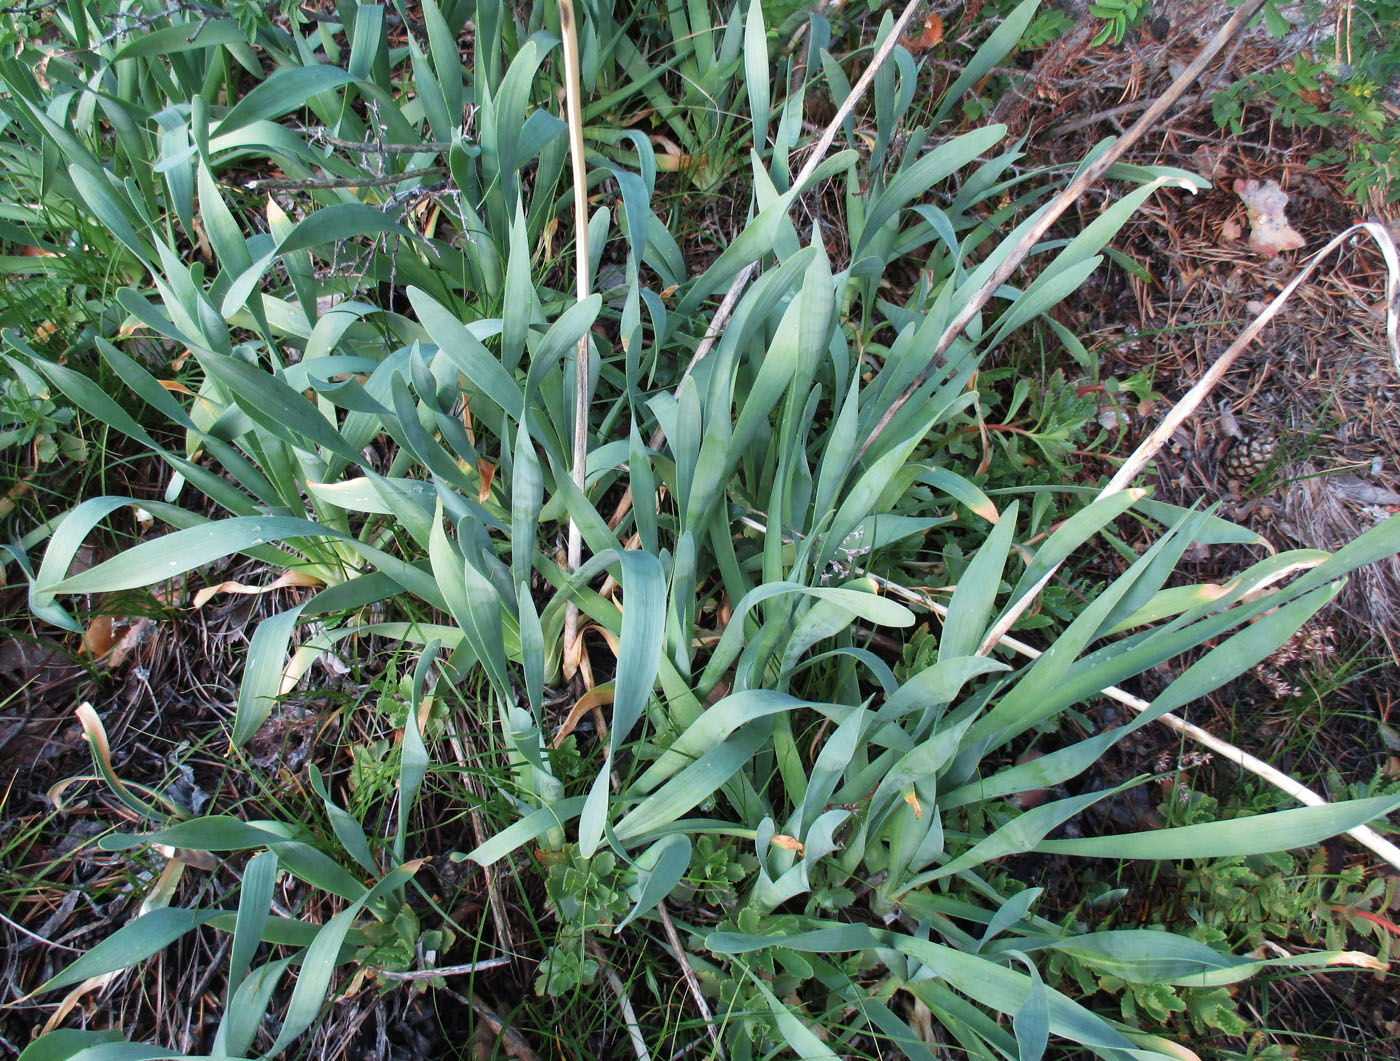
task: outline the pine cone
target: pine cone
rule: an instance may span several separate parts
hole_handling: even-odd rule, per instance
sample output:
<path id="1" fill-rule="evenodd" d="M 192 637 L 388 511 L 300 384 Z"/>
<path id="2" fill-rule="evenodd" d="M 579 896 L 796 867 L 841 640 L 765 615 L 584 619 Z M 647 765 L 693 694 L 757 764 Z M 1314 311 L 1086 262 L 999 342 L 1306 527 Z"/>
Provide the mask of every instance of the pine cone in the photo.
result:
<path id="1" fill-rule="evenodd" d="M 1267 436 L 1250 436 L 1237 439 L 1222 461 L 1221 467 L 1227 481 L 1233 480 L 1243 485 L 1249 485 L 1267 468 L 1274 457 L 1278 447 L 1277 439 Z"/>

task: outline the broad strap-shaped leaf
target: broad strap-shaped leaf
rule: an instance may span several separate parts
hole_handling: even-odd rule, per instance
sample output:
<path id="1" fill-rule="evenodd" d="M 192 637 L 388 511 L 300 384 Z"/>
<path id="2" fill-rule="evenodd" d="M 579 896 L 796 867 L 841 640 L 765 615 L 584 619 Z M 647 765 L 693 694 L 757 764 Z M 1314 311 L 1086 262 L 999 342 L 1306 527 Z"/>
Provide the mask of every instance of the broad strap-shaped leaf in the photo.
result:
<path id="1" fill-rule="evenodd" d="M 640 718 L 651 695 L 664 643 L 667 592 L 665 574 L 659 560 L 653 555 L 633 550 L 625 550 L 616 554 L 622 570 L 623 612 L 610 742 L 613 752 L 618 751 Z"/>
<path id="2" fill-rule="evenodd" d="M 230 740 L 233 747 L 241 747 L 253 737 L 270 715 L 277 699 L 284 693 L 283 682 L 291 640 L 304 604 L 265 619 L 259 623 L 249 643 L 243 679 L 240 684 L 233 731 Z M 372 871 L 372 865 L 361 865 Z"/>
<path id="3" fill-rule="evenodd" d="M 761 727 L 750 726 L 745 728 L 710 750 L 644 799 L 617 824 L 615 835 L 620 844 L 641 839 L 677 820 L 708 798 L 737 772 L 758 750 L 768 737 Z"/>
<path id="4" fill-rule="evenodd" d="M 484 868 L 489 867 L 518 848 L 538 838 L 553 829 L 562 827 L 579 814 L 584 807 L 585 797 L 570 797 L 529 813 L 479 845 L 464 856 Z"/>
<path id="5" fill-rule="evenodd" d="M 1016 525 L 1018 504 L 1013 502 L 971 559 L 959 580 L 949 604 L 938 649 L 938 661 L 973 655 L 986 632 L 990 615 L 997 596 Z"/>
<path id="6" fill-rule="evenodd" d="M 1337 802 L 1321 806 L 1311 806 L 1201 824 L 1127 834 L 1060 840 L 1042 840 L 1034 847 L 1035 851 L 1083 856 L 1149 860 L 1241 857 L 1310 846 L 1400 809 L 1400 796 L 1388 796 Z"/>
<path id="7" fill-rule="evenodd" d="M 690 838 L 682 833 L 672 833 L 660 839 L 637 858 L 638 896 L 632 908 L 619 922 L 614 930 L 614 934 L 620 933 L 627 924 L 654 909 L 674 890 L 688 870 L 692 848 Z"/>
<path id="8" fill-rule="evenodd" d="M 247 973 L 258 947 L 262 942 L 273 899 L 278 865 L 277 854 L 269 849 L 252 857 L 244 867 L 237 915 L 230 952 L 227 997 L 231 1001 Z"/>
<path id="9" fill-rule="evenodd" d="M 267 1055 L 275 1056 L 310 1027 L 320 1013 L 335 969 L 340 963 L 341 948 L 361 908 L 406 883 L 423 863 L 416 861 L 399 867 L 387 875 L 371 889 L 326 923 L 303 955 L 301 969 L 279 1033 Z"/>
<path id="10" fill-rule="evenodd" d="M 98 943 L 39 988 L 37 993 L 47 992 L 132 966 L 159 952 L 190 931 L 212 920 L 220 912 L 213 910 L 199 910 L 171 907 L 159 907 L 135 919 Z"/>
<path id="11" fill-rule="evenodd" d="M 353 79 L 347 71 L 328 65 L 288 66 L 276 71 L 241 98 L 217 126 L 216 132 L 221 135 L 226 134 L 256 121 L 277 118 L 304 105 L 316 95 L 353 83 Z"/>

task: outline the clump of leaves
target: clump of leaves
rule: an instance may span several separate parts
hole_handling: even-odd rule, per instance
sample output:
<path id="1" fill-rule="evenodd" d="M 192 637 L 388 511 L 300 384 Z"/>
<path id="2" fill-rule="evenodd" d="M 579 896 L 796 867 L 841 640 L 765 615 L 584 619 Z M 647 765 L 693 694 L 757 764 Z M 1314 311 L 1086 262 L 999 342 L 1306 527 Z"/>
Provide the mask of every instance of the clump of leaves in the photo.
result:
<path id="1" fill-rule="evenodd" d="M 75 408 L 57 403 L 47 382 L 26 365 L 7 356 L 4 370 L 0 370 L 0 453 L 7 453 L 9 459 L 18 459 L 30 465 L 31 472 L 59 459 L 76 463 L 86 462 L 89 450 L 87 441 L 80 432 Z"/>
<path id="2" fill-rule="evenodd" d="M 91 568 L 69 574 L 78 546 L 131 498 L 88 498 L 54 525 L 30 589 L 35 615 L 75 632 L 86 596 L 151 584 L 240 554 L 308 592 L 260 623 L 250 642 L 230 742 L 242 747 L 325 651 L 381 637 L 415 663 L 382 694 L 406 701 L 402 728 L 361 761 L 358 776 L 388 813 L 378 846 L 313 765 L 307 772 L 330 832 L 214 814 L 186 820 L 143 799 L 104 768 L 145 829 L 105 843 L 258 852 L 238 906 L 147 912 L 45 987 L 123 968 L 202 924 L 233 933 L 229 1007 L 210 1056 L 243 1054 L 265 1020 L 280 1027 L 263 1057 L 281 1053 L 315 1021 L 341 964 L 355 954 L 400 966 L 419 927 L 405 914 L 418 791 L 452 746 L 419 721 L 453 688 L 490 758 L 494 830 L 462 857 L 480 867 L 541 865 L 555 934 L 536 986 L 554 997 L 582 992 L 600 978 L 592 936 L 624 933 L 641 948 L 674 927 L 737 1059 L 782 1046 L 808 1057 L 836 1056 L 872 1039 L 926 1060 L 931 1030 L 979 1056 L 1041 1057 L 1051 1036 L 1107 1058 L 1164 1057 L 1172 1047 L 1051 987 L 1041 970 L 1053 952 L 1126 983 L 1226 985 L 1265 969 L 1347 962 L 1336 953 L 1261 960 L 1165 932 L 1069 930 L 1036 914 L 1039 888 L 993 886 L 987 874 L 1010 854 L 1156 860 L 1294 849 L 1392 811 L 1400 798 L 1379 797 L 1117 836 L 1055 837 L 1062 823 L 1141 778 L 1032 805 L 1016 798 L 1078 778 L 1119 740 L 1246 671 L 1330 601 L 1349 571 L 1400 548 L 1400 519 L 1382 524 L 1336 555 L 1286 553 L 1251 565 L 1226 586 L 1166 586 L 1193 544 L 1259 544 L 1250 531 L 1125 490 L 1082 498 L 1057 526 L 1033 518 L 1038 488 L 1009 483 L 996 501 L 936 446 L 980 403 L 979 371 L 1010 334 L 1038 320 L 1079 356 L 1077 340 L 1046 314 L 1100 266 L 1109 239 L 1158 188 L 1202 183 L 1167 167 L 1110 169 L 1122 192 L 1083 233 L 1036 247 L 1042 268 L 1020 291 L 990 282 L 1060 174 L 1024 170 L 999 125 L 951 135 L 940 125 L 1016 44 L 1038 8 L 1025 0 L 990 35 L 925 121 L 914 119 L 920 72 L 886 15 L 874 42 L 891 61 L 871 74 L 873 136 L 795 170 L 806 113 L 792 58 L 773 51 L 762 4 L 732 9 L 721 26 L 692 4 L 673 39 L 681 72 L 652 64 L 610 14 L 425 0 L 406 54 L 390 47 L 383 6 L 340 4 L 340 33 L 275 20 L 182 20 L 129 40 L 78 46 L 49 62 L 49 82 L 82 87 L 116 69 L 158 99 L 79 90 L 80 137 L 53 122 L 47 88 L 0 56 L 6 114 L 56 158 L 51 191 L 97 216 L 143 273 L 116 298 L 137 324 L 190 352 L 192 384 L 170 387 L 123 348 L 119 330 L 94 341 L 104 363 L 183 434 L 184 446 L 158 441 L 89 378 L 6 331 L 9 347 L 78 407 L 140 442 L 169 469 L 165 500 L 145 505 L 168 529 Z M 725 85 L 727 105 L 703 136 L 748 137 L 745 223 L 717 256 L 692 268 L 656 209 L 659 162 L 643 131 L 596 124 L 626 106 L 682 123 L 690 83 Z M 1081 549 L 1121 540 L 1120 521 L 1149 544 L 1064 613 L 1042 654 L 1022 662 L 1003 648 L 1004 631 L 1040 597 L 1040 583 Z M 1105 689 L 1202 647 L 1205 653 L 1126 726 L 1094 733 L 1061 725 Z M 322 925 L 266 916 L 278 866 L 346 904 Z M 566 158 L 577 165 L 580 262 L 567 291 L 550 267 Z M 971 529 L 947 556 L 943 604 L 910 587 L 920 542 L 956 518 Z M 278 165 L 306 196 L 248 213 L 229 178 L 253 162 Z M 815 18 L 803 63 L 841 104 L 855 92 Z M 607 106 L 556 118 L 555 26 L 565 38 L 566 94 L 608 86 Z M 796 204 L 827 180 L 845 195 L 844 215 L 798 228 Z M 1043 396 L 1047 460 L 1081 411 L 1061 388 Z M 896 676 L 887 645 L 917 623 L 916 608 L 939 617 Z M 1016 755 L 1030 732 L 1063 733 L 1059 748 L 1030 762 Z M 35 1044 L 65 1058 L 95 1042 L 82 1033 Z M 367 278 L 401 288 L 402 301 L 365 302 Z M 574 531 L 589 553 L 576 567 L 558 545 Z M 898 1012 L 901 992 L 929 1015 L 917 1029 Z M 469 69 L 456 47 L 469 19 L 477 29 Z M 190 263 L 195 228 L 208 235 L 208 259 Z M 982 305 L 982 318 L 955 328 L 958 308 Z M 606 709 L 606 726 L 579 727 L 590 708 Z M 569 682 L 564 717 L 546 691 Z M 235 67 L 264 77 L 244 94 Z M 286 1006 L 274 992 L 298 968 Z M 459 126 L 470 100 L 476 137 Z"/>

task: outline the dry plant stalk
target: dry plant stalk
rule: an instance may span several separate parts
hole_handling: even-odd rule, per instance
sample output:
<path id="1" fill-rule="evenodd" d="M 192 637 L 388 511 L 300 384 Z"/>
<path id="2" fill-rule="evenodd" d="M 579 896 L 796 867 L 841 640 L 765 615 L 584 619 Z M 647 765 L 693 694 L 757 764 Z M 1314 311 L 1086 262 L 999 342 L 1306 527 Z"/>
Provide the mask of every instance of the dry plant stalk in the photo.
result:
<path id="1" fill-rule="evenodd" d="M 717 1056 L 723 1061 L 726 1055 L 711 1012 L 702 992 L 701 986 L 688 958 L 663 900 L 657 904 L 657 910 L 668 940 L 674 952 L 684 980 L 705 1024 Z"/>
<path id="2" fill-rule="evenodd" d="M 1306 805 L 1323 806 L 1330 802 L 1294 779 L 1240 748 L 1168 712 L 1156 720 L 1208 747 Z M 947 618 L 947 607 L 921 593 L 870 572 L 863 572 L 881 589 L 907 602 L 926 608 L 943 618 Z M 1400 869 L 1400 849 L 1366 824 L 1345 831 L 1397 869 Z M 1101 694 L 1141 713 L 1151 707 L 1150 703 L 1113 685 L 1100 690 Z M 995 642 L 1029 659 L 1040 658 L 1041 651 L 1003 633 Z M 1310 564 L 1296 564 L 1274 574 L 1273 578 L 1256 587 L 1256 591 L 1306 568 Z M 768 528 L 759 521 L 745 516 L 744 524 L 765 533 Z"/>
<path id="3" fill-rule="evenodd" d="M 1364 231 L 1374 239 L 1386 261 L 1386 339 L 1394 366 L 1400 375 L 1400 252 L 1386 227 L 1374 221 L 1353 225 L 1329 241 L 1250 324 L 1132 454 L 1098 495 L 1100 499 L 1124 490 L 1196 410 L 1244 350 L 1282 308 L 1295 291 L 1314 273 L 1325 257 L 1355 235 Z M 1169 713 L 1158 720 L 1236 763 L 1309 807 L 1326 805 L 1327 800 L 1284 773 L 1235 746 Z M 1011 605 L 989 632 L 977 653 L 986 656 L 999 644 L 1029 658 L 1035 659 L 1042 653 L 1007 635 L 1012 625 L 1028 609 L 1058 570 L 1058 564 Z M 1400 870 L 1400 849 L 1364 824 L 1347 833 L 1396 868 Z M 946 615 L 945 607 L 881 578 L 879 583 L 905 599 L 918 601 L 941 615 Z M 1150 703 L 1114 687 L 1107 687 L 1103 694 L 1142 713 Z M 1299 564 L 1275 575 L 1276 580 L 1296 572 Z"/>
<path id="4" fill-rule="evenodd" d="M 576 260 L 576 298 L 582 302 L 589 294 L 587 230 L 588 226 L 586 171 L 581 104 L 580 63 L 576 20 L 572 0 L 559 0 L 559 9 L 565 82 L 565 97 L 573 187 Z M 581 492 L 586 488 L 588 400 L 588 334 L 586 330 L 577 343 L 576 360 L 572 480 Z M 578 632 L 579 609 L 572 597 L 566 605 L 563 665 L 565 677 L 572 678 L 576 672 L 582 647 Z M 567 570 L 572 575 L 580 566 L 582 549 L 581 529 L 571 516 L 568 527 L 567 550 Z"/>
<path id="5" fill-rule="evenodd" d="M 1377 222 L 1361 222 L 1348 228 L 1327 243 L 1252 322 L 1168 414 L 1160 424 L 1119 469 L 1100 496 L 1104 496 L 1122 489 L 1135 478 L 1220 381 L 1240 354 L 1279 312 L 1298 287 L 1314 273 L 1323 259 L 1352 236 L 1364 231 L 1374 239 L 1387 265 L 1386 302 L 1386 339 L 1396 372 L 1400 376 L 1400 255 L 1394 239 L 1385 226 Z"/>
<path id="6" fill-rule="evenodd" d="M 910 0 L 895 22 L 890 33 L 881 45 L 841 106 L 816 141 L 805 163 L 792 183 L 792 187 L 799 187 L 809 179 L 825 158 L 838 131 L 870 88 L 879 72 L 893 53 L 924 0 Z M 674 393 L 679 396 L 681 388 L 698 363 L 706 357 L 722 333 L 725 325 L 732 314 L 747 283 L 757 269 L 757 261 L 743 267 L 735 277 L 716 311 L 710 325 L 683 373 Z M 663 434 L 658 430 L 651 444 L 653 449 L 658 445 Z"/>
<path id="7" fill-rule="evenodd" d="M 924 0 L 910 0 L 895 22 L 889 35 L 881 45 L 841 106 L 818 138 L 793 183 L 794 188 L 809 179 L 825 158 L 841 125 L 868 91 L 878 73 L 889 59 Z M 709 353 L 721 335 L 746 286 L 759 267 L 756 261 L 747 265 L 736 274 L 711 320 L 710 324 L 683 372 L 673 394 L 678 397 L 684 384 L 696 367 Z M 613 522 L 620 520 L 632 503 L 632 495 L 629 485 L 613 516 Z M 658 449 L 664 438 L 664 433 L 659 426 L 648 441 L 649 448 Z"/>
<path id="8" fill-rule="evenodd" d="M 598 944 L 590 939 L 587 945 L 590 952 L 598 962 L 610 986 L 617 998 L 623 1021 L 631 1044 L 638 1061 L 651 1061 L 651 1055 L 626 988 Z"/>

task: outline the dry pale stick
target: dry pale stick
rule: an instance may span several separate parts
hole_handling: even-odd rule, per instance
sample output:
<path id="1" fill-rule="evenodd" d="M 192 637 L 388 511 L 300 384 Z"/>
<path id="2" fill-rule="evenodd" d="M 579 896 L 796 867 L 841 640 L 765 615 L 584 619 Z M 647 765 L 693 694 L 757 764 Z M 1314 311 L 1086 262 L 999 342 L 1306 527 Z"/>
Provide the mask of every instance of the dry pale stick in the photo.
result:
<path id="1" fill-rule="evenodd" d="M 415 981 L 430 980 L 441 977 L 464 975 L 471 975 L 484 970 L 509 964 L 512 958 L 503 956 L 464 964 L 404 972 L 381 969 L 374 970 L 374 975 L 386 979 L 398 981 Z"/>
<path id="2" fill-rule="evenodd" d="M 601 967 L 610 986 L 617 997 L 625 1028 L 638 1061 L 651 1061 L 649 1050 L 625 986 L 596 942 L 589 940 L 588 948 Z"/>
<path id="3" fill-rule="evenodd" d="M 588 226 L 586 172 L 581 105 L 580 64 L 576 21 L 572 0 L 559 0 L 559 6 L 565 79 L 565 96 L 573 187 L 576 260 L 576 298 L 581 302 L 589 296 L 588 253 L 587 236 Z M 588 333 L 586 329 L 577 342 L 576 358 L 572 479 L 581 492 L 585 489 L 589 403 L 588 384 Z M 581 645 L 578 635 L 578 606 L 571 596 L 566 606 L 564 636 L 564 666 L 566 677 L 572 677 Z M 581 530 L 571 515 L 568 526 L 567 565 L 570 575 L 578 569 L 582 551 Z"/>
<path id="4" fill-rule="evenodd" d="M 656 907 L 668 940 L 672 947 L 686 984 L 706 1026 L 710 1038 L 719 1058 L 724 1059 L 725 1053 L 712 1014 L 705 999 L 697 977 L 691 965 L 663 900 Z"/>
<path id="5" fill-rule="evenodd" d="M 1363 222 L 1352 226 L 1329 241 L 1253 321 L 1179 402 L 1162 422 L 1126 461 L 1103 490 L 1103 496 L 1124 488 L 1134 479 L 1219 382 L 1239 355 L 1277 314 L 1294 291 L 1311 276 L 1326 257 L 1353 236 L 1365 232 L 1375 240 L 1387 264 L 1386 297 L 1386 338 L 1396 372 L 1400 375 L 1400 251 L 1386 226 L 1375 222 Z"/>
<path id="6" fill-rule="evenodd" d="M 1323 806 L 1329 804 L 1326 799 L 1287 775 L 1240 748 L 1168 712 L 1156 720 L 1216 752 L 1306 805 Z M 926 608 L 943 618 L 947 618 L 947 607 L 919 592 L 867 571 L 864 577 L 868 577 L 887 593 Z M 1359 825 L 1346 833 L 1400 870 L 1400 849 L 1367 825 Z M 1149 702 L 1114 686 L 1105 686 L 1100 693 L 1141 713 L 1151 706 Z M 1008 635 L 1002 635 L 997 643 L 1029 659 L 1039 658 L 1042 652 Z M 1272 578 L 1255 587 L 1255 592 L 1310 565 L 1300 564 L 1274 574 Z M 763 533 L 768 530 L 762 522 L 743 516 L 741 522 Z M 784 534 L 785 542 L 792 539 Z"/>
<path id="7" fill-rule="evenodd" d="M 910 0 L 849 94 L 814 144 L 806 161 L 791 186 L 800 187 L 808 181 L 826 156 L 840 128 L 869 89 L 880 70 L 889 59 L 923 0 Z M 736 306 L 745 286 L 757 267 L 756 261 L 744 267 L 735 277 L 681 378 L 682 385 L 696 366 L 711 350 Z M 661 437 L 659 432 L 651 445 L 654 449 Z M 679 396 L 680 384 L 675 392 Z"/>

